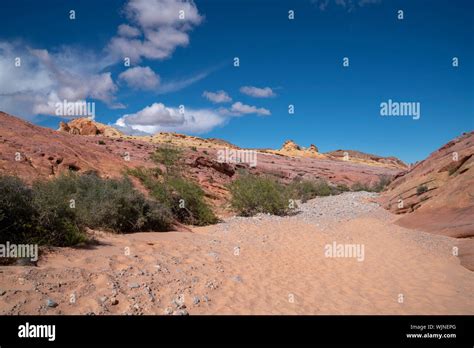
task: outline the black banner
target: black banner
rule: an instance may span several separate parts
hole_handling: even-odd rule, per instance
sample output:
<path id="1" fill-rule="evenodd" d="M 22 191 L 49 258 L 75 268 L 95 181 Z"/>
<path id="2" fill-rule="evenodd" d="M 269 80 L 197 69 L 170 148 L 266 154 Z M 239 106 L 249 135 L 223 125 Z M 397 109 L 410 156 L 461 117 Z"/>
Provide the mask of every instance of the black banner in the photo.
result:
<path id="1" fill-rule="evenodd" d="M 474 323 L 473 316 L 191 316 L 187 317 L 161 316 L 1 316 L 0 321 L 0 347 L 6 347 L 20 345 L 80 345 L 84 344 L 113 345 L 127 344 L 133 346 L 151 344 L 166 344 L 206 345 L 219 344 L 286 344 L 290 345 L 301 344 L 349 345 L 360 344 L 378 344 L 424 346 L 444 345 L 472 347 L 474 342 Z"/>

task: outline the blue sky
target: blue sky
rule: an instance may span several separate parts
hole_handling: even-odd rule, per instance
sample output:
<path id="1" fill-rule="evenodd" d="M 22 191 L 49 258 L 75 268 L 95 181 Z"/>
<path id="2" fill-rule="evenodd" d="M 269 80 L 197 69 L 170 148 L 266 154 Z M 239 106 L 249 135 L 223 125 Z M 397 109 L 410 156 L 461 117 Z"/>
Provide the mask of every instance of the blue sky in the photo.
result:
<path id="1" fill-rule="evenodd" d="M 296 1 L 244 0 L 195 0 L 129 0 L 125 1 L 3 0 L 0 13 L 0 109 L 42 125 L 56 128 L 61 118 L 55 117 L 51 106 L 59 100 L 96 102 L 96 121 L 121 126 L 124 131 L 140 134 L 162 131 L 174 131 L 224 139 L 243 147 L 278 148 L 288 138 L 304 146 L 314 143 L 323 152 L 339 149 L 352 149 L 386 156 L 394 155 L 408 162 L 420 160 L 453 138 L 474 128 L 474 3 L 469 0 L 393 0 L 300 0 Z M 388 100 L 420 103 L 421 113 L 418 120 L 406 116 L 381 117 L 380 104 Z M 221 92 L 222 103 L 215 103 L 202 95 L 206 92 Z M 10 65 L 16 56 L 22 58 L 21 68 Z M 122 63 L 125 55 L 133 58 L 130 68 Z M 459 67 L 452 67 L 452 57 L 459 57 Z M 295 10 L 295 19 L 288 20 L 288 10 Z M 234 56 L 240 58 L 240 67 L 233 67 Z M 295 114 L 288 114 L 288 104 L 294 104 Z M 403 10 L 404 20 L 397 19 L 397 10 Z M 343 67 L 343 57 L 349 57 L 349 67 Z M 69 10 L 75 10 L 76 19 L 69 19 Z M 184 9 L 184 18 L 178 18 L 179 9 Z M 180 114 L 179 105 L 185 105 L 184 114 Z"/>

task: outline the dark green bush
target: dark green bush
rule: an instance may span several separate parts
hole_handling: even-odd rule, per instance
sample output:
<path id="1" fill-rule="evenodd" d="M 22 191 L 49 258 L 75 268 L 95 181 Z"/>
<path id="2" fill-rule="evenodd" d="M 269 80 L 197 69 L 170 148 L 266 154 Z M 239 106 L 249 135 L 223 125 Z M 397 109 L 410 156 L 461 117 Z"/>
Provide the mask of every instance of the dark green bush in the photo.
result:
<path id="1" fill-rule="evenodd" d="M 263 177 L 252 175 L 245 175 L 239 177 L 229 185 L 231 196 L 231 206 L 237 211 L 239 215 L 246 216 L 251 216 L 260 213 L 268 213 L 276 215 L 286 215 L 290 212 L 289 203 L 290 197 L 288 189 L 284 185 L 269 177 Z"/>
<path id="2" fill-rule="evenodd" d="M 119 180 L 103 179 L 94 174 L 82 175 L 72 173 L 49 180 L 36 181 L 31 188 L 16 177 L 0 176 L 0 242 L 8 241 L 18 243 L 36 243 L 42 245 L 65 246 L 74 245 L 86 241 L 85 228 L 100 229 L 116 232 L 153 231 L 169 230 L 173 219 L 170 210 L 160 203 L 148 199 L 142 194 L 134 189 L 130 181 L 126 178 Z"/>
<path id="3" fill-rule="evenodd" d="M 418 196 L 423 194 L 424 193 L 428 191 L 428 187 L 425 185 L 419 185 L 417 188 L 416 192 Z"/>
<path id="4" fill-rule="evenodd" d="M 216 223 L 217 219 L 209 205 L 206 203 L 204 191 L 197 184 L 182 177 L 175 172 L 173 176 L 169 175 L 161 176 L 152 169 L 138 168 L 128 172 L 139 179 L 146 187 L 150 191 L 151 196 L 168 208 L 176 219 L 182 223 L 201 226 Z"/>
<path id="5" fill-rule="evenodd" d="M 86 240 L 83 227 L 79 224 L 75 213 L 70 209 L 67 201 L 55 196 L 52 192 L 48 192 L 37 186 L 33 190 L 18 178 L 9 176 L 0 176 L 0 240 L 3 244 L 7 241 L 19 244 L 25 243 L 29 244 L 33 243 L 43 245 L 66 246 L 77 244 Z"/>
<path id="6" fill-rule="evenodd" d="M 70 210 L 74 211 L 80 223 L 93 229 L 102 229 L 115 232 L 129 232 L 154 230 L 159 231 L 167 230 L 171 222 L 171 214 L 164 206 L 146 199 L 143 194 L 135 190 L 129 179 L 125 178 L 119 180 L 109 179 L 103 179 L 95 175 L 76 175 L 71 174 L 61 176 L 52 181 L 39 183 L 53 196 L 69 202 L 74 198 L 75 208 Z"/>
<path id="7" fill-rule="evenodd" d="M 4 244 L 8 241 L 15 243 L 29 242 L 31 238 L 35 235 L 35 221 L 37 214 L 32 203 L 33 199 L 33 191 L 23 181 L 16 177 L 0 175 L 0 243 Z"/>

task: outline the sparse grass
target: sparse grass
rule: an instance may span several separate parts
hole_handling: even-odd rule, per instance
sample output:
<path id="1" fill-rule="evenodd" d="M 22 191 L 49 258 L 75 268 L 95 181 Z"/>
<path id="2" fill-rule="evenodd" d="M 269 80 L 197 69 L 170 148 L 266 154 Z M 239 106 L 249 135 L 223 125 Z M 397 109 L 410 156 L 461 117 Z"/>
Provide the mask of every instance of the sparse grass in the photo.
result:
<path id="1" fill-rule="evenodd" d="M 381 192 L 391 183 L 392 179 L 393 178 L 387 175 L 382 175 L 379 177 L 379 181 L 372 187 L 372 189 L 375 192 Z"/>
<path id="2" fill-rule="evenodd" d="M 343 184 L 338 184 L 335 189 L 337 193 L 338 192 L 341 193 L 343 192 L 347 192 L 351 190 L 350 189 L 347 185 Z"/>
<path id="3" fill-rule="evenodd" d="M 374 192 L 380 192 L 384 190 L 390 183 L 392 179 L 390 176 L 385 175 L 381 175 L 378 182 L 372 185 L 372 186 L 358 182 L 352 185 L 351 190 L 355 192 L 359 191 Z"/>
<path id="4" fill-rule="evenodd" d="M 372 190 L 370 186 L 369 185 L 358 182 L 356 182 L 351 186 L 351 190 L 355 192 L 362 191 L 372 192 Z"/>
<path id="5" fill-rule="evenodd" d="M 151 156 L 152 161 L 158 164 L 162 164 L 167 167 L 174 167 L 179 164 L 180 159 L 181 161 L 182 154 L 181 150 L 177 148 L 171 147 L 159 147 Z"/>
<path id="6" fill-rule="evenodd" d="M 331 186 L 328 185 L 325 181 L 319 180 L 317 181 L 304 180 L 300 181 L 294 181 L 287 187 L 292 197 L 295 197 L 303 202 L 305 202 L 316 197 L 321 196 L 328 196 L 335 193 Z"/>
<path id="7" fill-rule="evenodd" d="M 290 210 L 289 205 L 289 191 L 284 185 L 269 177 L 261 177 L 253 175 L 245 175 L 238 178 L 228 186 L 232 195 L 231 202 L 231 206 L 237 211 L 239 215 L 246 216 L 251 216 L 260 213 L 269 213 L 275 215 L 284 215 L 288 214 Z"/>

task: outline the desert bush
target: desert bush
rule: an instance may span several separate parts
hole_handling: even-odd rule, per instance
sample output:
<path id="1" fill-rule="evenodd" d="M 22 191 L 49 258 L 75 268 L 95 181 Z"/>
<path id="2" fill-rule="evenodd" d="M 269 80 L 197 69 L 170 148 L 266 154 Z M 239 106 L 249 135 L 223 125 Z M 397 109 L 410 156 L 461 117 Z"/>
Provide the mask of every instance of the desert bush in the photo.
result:
<path id="1" fill-rule="evenodd" d="M 336 193 L 340 193 L 350 191 L 350 189 L 347 185 L 343 184 L 338 184 L 334 189 Z"/>
<path id="2" fill-rule="evenodd" d="M 116 232 L 128 232 L 152 230 L 157 231 L 168 230 L 172 221 L 171 212 L 163 205 L 148 199 L 142 194 L 134 189 L 131 183 L 128 179 L 115 180 L 103 179 L 94 174 L 82 175 L 71 173 L 48 180 L 37 181 L 30 188 L 18 178 L 6 176 L 0 176 L 0 242 L 8 241 L 16 243 L 36 243 L 41 245 L 64 246 L 74 245 L 86 241 L 85 228 L 100 229 Z"/>
<path id="3" fill-rule="evenodd" d="M 201 226 L 216 223 L 217 219 L 212 210 L 205 200 L 205 196 L 204 192 L 199 185 L 181 176 L 177 172 L 172 175 L 160 175 L 163 173 L 158 173 L 151 169 L 136 168 L 128 173 L 138 178 L 150 192 L 151 196 L 170 210 L 175 218 L 182 223 Z"/>
<path id="4" fill-rule="evenodd" d="M 372 186 L 358 182 L 352 185 L 351 190 L 355 191 L 380 192 L 383 191 L 390 183 L 392 179 L 390 176 L 386 175 L 381 175 L 378 182 L 372 185 Z"/>
<path id="5" fill-rule="evenodd" d="M 300 181 L 295 181 L 290 184 L 287 189 L 288 189 L 292 197 L 299 199 L 304 202 L 319 196 L 328 196 L 336 192 L 324 181 L 320 180 L 317 181 L 304 180 Z"/>
<path id="6" fill-rule="evenodd" d="M 416 190 L 416 193 L 418 196 L 423 194 L 424 193 L 428 191 L 428 187 L 425 185 L 419 185 Z"/>
<path id="7" fill-rule="evenodd" d="M 231 206 L 237 211 L 239 215 L 246 216 L 251 216 L 260 213 L 268 213 L 276 215 L 284 215 L 289 213 L 289 191 L 284 185 L 271 178 L 252 175 L 245 175 L 239 177 L 228 186 L 231 193 Z"/>
<path id="8" fill-rule="evenodd" d="M 67 201 L 69 206 L 73 198 L 75 207 L 68 211 L 74 211 L 80 224 L 93 229 L 102 229 L 115 232 L 129 232 L 154 230 L 159 231 L 167 230 L 171 222 L 171 214 L 165 207 L 156 202 L 146 199 L 143 194 L 135 190 L 129 179 L 123 178 L 119 180 L 111 179 L 103 179 L 96 175 L 79 175 L 67 174 L 47 182 L 40 182 L 35 191 L 40 188 L 53 197 Z"/>
<path id="9" fill-rule="evenodd" d="M 32 203 L 33 193 L 31 189 L 21 180 L 15 177 L 2 175 L 0 178 L 0 243 L 4 244 L 8 241 L 15 243 L 27 242 L 35 233 L 35 224 L 36 212 Z"/>
<path id="10" fill-rule="evenodd" d="M 384 190 L 390 183 L 392 179 L 390 176 L 386 175 L 382 175 L 379 177 L 379 181 L 372 187 L 372 191 L 376 192 L 380 192 Z"/>
<path id="11" fill-rule="evenodd" d="M 0 241 L 3 243 L 8 242 L 20 244 L 24 243 L 29 244 L 33 243 L 43 245 L 66 246 L 77 244 L 86 240 L 83 228 L 78 222 L 75 213 L 69 209 L 68 202 L 50 195 L 38 188 L 34 189 L 27 186 L 23 181 L 18 178 L 9 176 L 0 176 Z"/>
<path id="12" fill-rule="evenodd" d="M 351 186 L 351 190 L 355 192 L 361 191 L 365 191 L 370 192 L 372 191 L 372 189 L 369 185 L 358 182 L 356 182 Z"/>
<path id="13" fill-rule="evenodd" d="M 155 163 L 164 165 L 167 167 L 172 167 L 176 166 L 181 159 L 182 153 L 180 149 L 166 146 L 167 147 L 161 147 L 157 148 L 153 154 L 152 153 L 151 158 Z"/>

